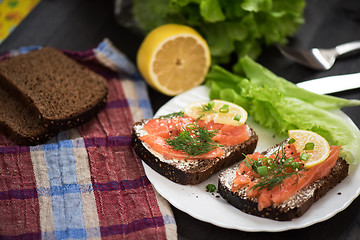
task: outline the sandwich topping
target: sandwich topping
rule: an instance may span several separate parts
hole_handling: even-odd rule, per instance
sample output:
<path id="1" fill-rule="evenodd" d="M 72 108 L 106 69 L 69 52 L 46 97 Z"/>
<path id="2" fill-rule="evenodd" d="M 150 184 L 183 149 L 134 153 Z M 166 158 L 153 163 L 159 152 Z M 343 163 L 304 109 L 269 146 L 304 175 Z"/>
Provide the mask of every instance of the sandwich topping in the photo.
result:
<path id="1" fill-rule="evenodd" d="M 294 136 L 284 144 L 280 146 L 273 152 L 268 155 L 263 155 L 257 152 L 253 154 L 247 155 L 236 172 L 236 176 L 233 180 L 232 191 L 234 192 L 240 189 L 246 189 L 246 195 L 249 197 L 256 197 L 258 200 L 258 209 L 259 211 L 274 204 L 279 204 L 288 199 L 299 190 L 307 186 L 311 183 L 318 179 L 328 176 L 331 170 L 337 161 L 341 146 L 329 146 L 329 153 L 324 160 L 320 162 L 315 156 L 322 158 L 324 154 L 317 154 L 317 152 L 326 152 L 327 145 L 319 147 L 323 142 L 318 142 L 316 138 L 311 138 L 313 141 L 306 138 L 306 134 L 300 138 L 298 136 L 304 133 L 302 129 L 297 133 L 288 134 Z M 304 142 L 302 138 L 305 138 L 309 140 Z M 312 136 L 317 133 L 309 132 Z M 301 149 L 298 148 L 301 144 Z"/>
<path id="2" fill-rule="evenodd" d="M 189 160 L 194 159 L 211 159 L 217 157 L 221 157 L 226 152 L 221 148 L 224 146 L 230 146 L 239 144 L 249 139 L 248 127 L 244 124 L 234 124 L 218 123 L 207 115 L 212 115 L 218 118 L 228 118 L 227 114 L 232 114 L 232 121 L 238 122 L 242 120 L 239 112 L 234 114 L 233 108 L 225 101 L 221 101 L 221 106 L 216 102 L 212 101 L 209 101 L 199 104 L 198 114 L 194 114 L 193 110 L 190 117 L 187 113 L 187 108 L 183 111 L 160 117 L 159 119 L 152 119 L 145 124 L 144 128 L 147 133 L 139 138 L 144 142 L 153 150 L 163 155 L 165 159 L 185 159 Z M 240 113 L 244 116 L 243 112 Z"/>

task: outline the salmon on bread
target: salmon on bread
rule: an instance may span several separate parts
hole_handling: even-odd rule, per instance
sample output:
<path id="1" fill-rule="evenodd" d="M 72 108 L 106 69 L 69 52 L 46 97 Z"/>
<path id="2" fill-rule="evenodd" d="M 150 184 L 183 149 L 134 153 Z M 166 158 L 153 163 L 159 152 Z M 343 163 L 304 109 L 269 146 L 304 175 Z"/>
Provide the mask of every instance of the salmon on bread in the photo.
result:
<path id="1" fill-rule="evenodd" d="M 312 205 L 315 202 L 345 178 L 348 174 L 349 164 L 338 155 L 342 146 L 330 146 L 330 152 L 327 158 L 322 162 L 310 168 L 305 168 L 303 162 L 306 160 L 301 160 L 301 155 L 296 149 L 293 144 L 289 144 L 288 140 L 283 143 L 272 148 L 262 153 L 257 152 L 253 154 L 247 155 L 244 161 L 223 171 L 219 174 L 218 189 L 221 196 L 231 204 L 242 211 L 249 214 L 281 221 L 287 221 L 302 216 Z"/>
<path id="2" fill-rule="evenodd" d="M 137 154 L 143 161 L 160 174 L 177 183 L 184 184 L 197 184 L 202 182 L 220 170 L 242 160 L 246 154 L 252 153 L 255 149 L 257 144 L 258 138 L 255 132 L 246 124 L 242 124 L 237 126 L 221 123 L 217 123 L 213 120 L 206 121 L 199 118 L 191 117 L 184 115 L 179 116 L 154 119 L 148 119 L 135 123 L 133 127 L 132 143 L 134 149 Z"/>

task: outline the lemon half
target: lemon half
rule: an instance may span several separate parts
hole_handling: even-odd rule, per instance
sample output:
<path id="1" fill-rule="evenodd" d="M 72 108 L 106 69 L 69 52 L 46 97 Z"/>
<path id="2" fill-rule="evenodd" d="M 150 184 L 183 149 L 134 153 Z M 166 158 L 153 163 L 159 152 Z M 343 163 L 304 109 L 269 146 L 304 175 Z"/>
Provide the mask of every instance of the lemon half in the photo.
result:
<path id="1" fill-rule="evenodd" d="M 221 100 L 213 100 L 211 101 L 205 101 L 195 102 L 188 105 L 184 110 L 184 114 L 193 118 L 197 119 L 199 118 L 204 121 L 208 122 L 212 120 L 216 123 L 229 124 L 227 125 L 239 126 L 243 125 L 246 121 L 248 116 L 247 111 L 240 106 L 233 103 Z"/>
<path id="2" fill-rule="evenodd" d="M 310 168 L 326 160 L 330 153 L 330 146 L 328 142 L 325 138 L 314 132 L 305 130 L 289 130 L 288 133 L 290 140 L 291 138 L 295 139 L 294 145 L 297 151 L 301 154 L 306 153 L 309 158 L 305 161 L 303 161 L 305 168 Z M 304 150 L 307 143 L 313 144 L 313 150 Z"/>
<path id="3" fill-rule="evenodd" d="M 192 28 L 183 25 L 173 24 L 167 24 L 159 27 L 150 32 L 145 38 L 140 47 L 137 54 L 137 65 L 140 72 L 148 84 L 160 92 L 170 96 L 174 96 L 201 84 L 204 80 L 210 66 L 211 62 L 210 50 L 206 42 L 200 34 Z"/>

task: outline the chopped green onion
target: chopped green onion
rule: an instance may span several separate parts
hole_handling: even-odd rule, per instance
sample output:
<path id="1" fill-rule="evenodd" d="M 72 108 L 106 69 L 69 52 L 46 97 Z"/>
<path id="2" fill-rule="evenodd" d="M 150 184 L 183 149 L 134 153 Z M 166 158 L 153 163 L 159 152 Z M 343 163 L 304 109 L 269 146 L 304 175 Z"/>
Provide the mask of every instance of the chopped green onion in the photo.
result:
<path id="1" fill-rule="evenodd" d="M 275 161 L 271 158 L 266 158 L 266 165 L 269 165 L 273 163 Z"/>
<path id="2" fill-rule="evenodd" d="M 298 158 L 303 161 L 307 161 L 309 159 L 309 155 L 305 153 L 301 154 L 302 155 Z"/>
<path id="3" fill-rule="evenodd" d="M 291 169 L 292 168 L 295 172 L 297 168 L 298 170 L 300 166 L 299 162 L 292 162 L 290 165 Z"/>
<path id="4" fill-rule="evenodd" d="M 222 106 L 219 110 L 220 113 L 228 113 L 229 111 L 229 105 L 228 104 L 224 104 L 223 107 Z"/>
<path id="5" fill-rule="evenodd" d="M 208 104 L 211 109 L 214 107 L 215 103 L 214 101 L 209 101 L 209 103 Z"/>
<path id="6" fill-rule="evenodd" d="M 260 176 L 263 176 L 268 175 L 268 171 L 267 166 L 259 166 L 258 168 L 257 166 L 257 171 Z"/>
<path id="7" fill-rule="evenodd" d="M 235 115 L 233 119 L 233 120 L 238 121 L 240 121 L 241 117 L 241 115 Z"/>
<path id="8" fill-rule="evenodd" d="M 290 144 L 295 143 L 296 140 L 294 138 L 290 138 L 292 139 L 289 139 L 288 143 Z"/>
<path id="9" fill-rule="evenodd" d="M 196 125 L 193 123 L 186 125 L 186 127 L 188 130 L 192 130 L 196 129 Z"/>
<path id="10" fill-rule="evenodd" d="M 190 135 L 189 132 L 185 131 L 181 131 L 183 132 L 180 132 L 179 137 L 181 138 L 185 138 Z"/>
<path id="11" fill-rule="evenodd" d="M 289 158 L 287 158 L 284 163 L 284 166 L 290 166 L 293 161 L 293 158 L 291 157 Z"/>
<path id="12" fill-rule="evenodd" d="M 273 170 L 277 168 L 279 166 L 275 163 L 273 163 L 270 165 L 270 169 Z"/>
<path id="13" fill-rule="evenodd" d="M 206 190 L 210 192 L 215 192 L 216 188 L 217 187 L 213 184 L 209 184 L 206 186 Z"/>
<path id="14" fill-rule="evenodd" d="M 315 143 L 310 142 L 308 143 L 306 143 L 304 150 L 313 150 L 315 145 L 313 144 Z"/>

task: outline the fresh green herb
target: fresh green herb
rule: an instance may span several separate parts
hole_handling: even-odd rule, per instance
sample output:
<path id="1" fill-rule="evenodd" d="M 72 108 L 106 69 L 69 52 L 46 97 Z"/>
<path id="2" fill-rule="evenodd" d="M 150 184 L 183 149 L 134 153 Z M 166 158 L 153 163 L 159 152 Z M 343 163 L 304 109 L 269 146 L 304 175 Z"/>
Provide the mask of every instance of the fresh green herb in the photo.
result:
<path id="1" fill-rule="evenodd" d="M 211 192 L 211 193 L 216 191 L 216 186 L 213 184 L 209 184 L 206 186 L 206 190 L 209 192 Z"/>
<path id="2" fill-rule="evenodd" d="M 298 162 L 292 162 L 290 165 L 291 168 L 295 171 L 300 168 L 300 163 Z"/>
<path id="3" fill-rule="evenodd" d="M 193 123 L 189 123 L 191 124 L 187 124 L 186 127 L 187 130 L 192 130 L 196 129 L 196 125 Z"/>
<path id="4" fill-rule="evenodd" d="M 167 144 L 173 148 L 173 149 L 181 151 L 186 154 L 190 156 L 195 156 L 205 154 L 215 149 L 220 146 L 220 145 L 211 139 L 216 135 L 217 131 L 210 131 L 196 124 L 189 124 L 191 125 L 190 129 L 184 128 L 182 132 L 177 136 L 173 138 L 167 139 L 165 140 Z"/>
<path id="5" fill-rule="evenodd" d="M 203 104 L 202 107 L 203 112 L 212 112 L 214 111 L 213 108 L 215 104 L 215 102 L 211 101 L 210 100 L 207 104 Z"/>
<path id="6" fill-rule="evenodd" d="M 258 168 L 257 166 L 257 171 L 260 176 L 264 176 L 268 175 L 268 170 L 267 166 L 259 166 Z"/>
<path id="7" fill-rule="evenodd" d="M 233 119 L 233 120 L 238 121 L 240 121 L 241 117 L 241 115 L 235 115 Z"/>
<path id="8" fill-rule="evenodd" d="M 220 113 L 228 113 L 229 111 L 229 105 L 228 104 L 224 104 L 219 110 Z"/>
<path id="9" fill-rule="evenodd" d="M 270 190 L 276 186 L 280 184 L 286 179 L 296 174 L 297 178 L 301 175 L 300 171 L 304 168 L 299 162 L 295 162 L 292 157 L 286 157 L 285 151 L 282 151 L 283 145 L 277 149 L 274 159 L 266 157 L 260 158 L 256 160 L 250 158 L 246 156 L 245 163 L 247 167 L 252 167 L 254 171 L 260 175 L 259 181 L 253 186 L 250 188 L 259 191 L 265 189 Z M 290 167 L 294 171 L 289 171 L 286 169 Z"/>
<path id="10" fill-rule="evenodd" d="M 180 112 L 176 112 L 165 115 L 159 117 L 159 119 L 169 119 L 177 117 L 183 117 L 185 116 L 183 111 L 178 111 Z"/>
<path id="11" fill-rule="evenodd" d="M 309 155 L 305 153 L 302 153 L 299 158 L 299 159 L 303 161 L 307 161 L 309 159 Z"/>
<path id="12" fill-rule="evenodd" d="M 290 139 L 289 139 L 288 143 L 291 144 L 296 142 L 297 141 L 293 138 L 292 138 Z"/>
<path id="13" fill-rule="evenodd" d="M 272 189 L 278 185 L 280 185 L 283 181 L 284 180 L 294 175 L 299 175 L 299 173 L 297 172 L 289 172 L 291 173 L 281 174 L 277 174 L 276 176 L 269 178 L 271 177 L 264 178 L 252 187 L 252 189 L 256 189 L 259 191 L 263 189 L 271 190 Z"/>
<path id="14" fill-rule="evenodd" d="M 206 104 L 204 104 L 200 107 L 202 107 L 202 114 L 199 115 L 196 120 L 197 121 L 199 120 L 207 114 L 209 113 L 213 113 L 216 111 L 212 108 L 215 106 L 215 102 L 214 101 L 210 101 Z"/>
<path id="15" fill-rule="evenodd" d="M 304 149 L 305 150 L 313 150 L 315 145 L 313 144 L 315 143 L 310 142 L 308 143 L 306 143 Z"/>

